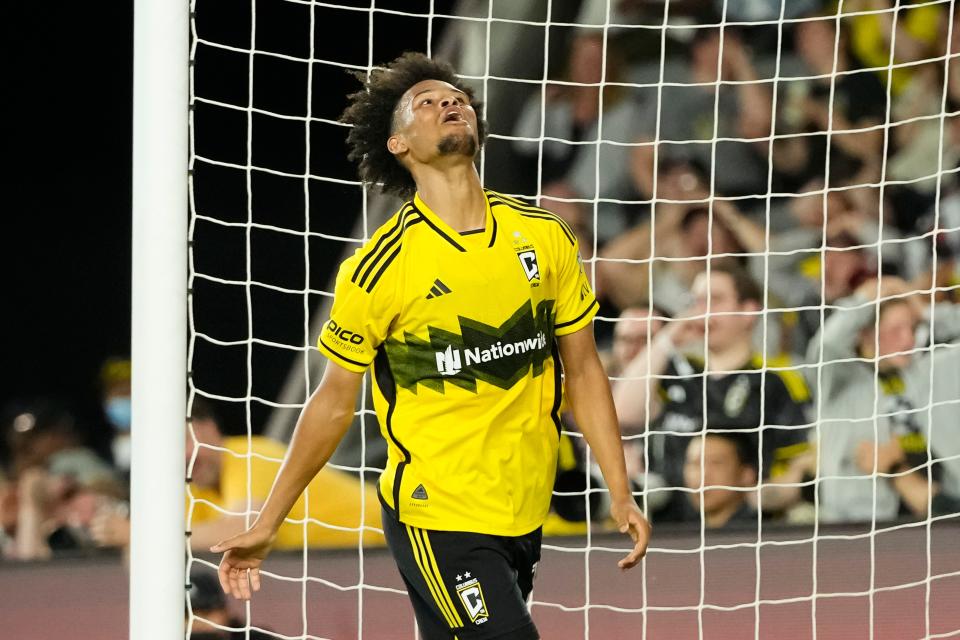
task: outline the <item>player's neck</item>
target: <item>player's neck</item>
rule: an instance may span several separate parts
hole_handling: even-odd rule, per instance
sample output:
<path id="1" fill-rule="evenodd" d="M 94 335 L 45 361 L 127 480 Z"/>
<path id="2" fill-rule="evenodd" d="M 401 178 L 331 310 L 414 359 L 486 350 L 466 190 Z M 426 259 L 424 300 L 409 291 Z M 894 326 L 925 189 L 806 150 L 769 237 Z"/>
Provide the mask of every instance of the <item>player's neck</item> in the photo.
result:
<path id="1" fill-rule="evenodd" d="M 420 197 L 429 209 L 456 231 L 461 232 L 483 228 L 486 221 L 487 203 L 479 177 L 473 163 L 439 168 L 431 167 L 423 167 L 416 176 L 417 190 Z"/>
<path id="2" fill-rule="evenodd" d="M 707 371 L 719 373 L 733 371 L 742 369 L 752 356 L 753 350 L 752 343 L 748 340 L 736 342 L 723 349 L 710 349 L 709 357 L 707 363 Z"/>

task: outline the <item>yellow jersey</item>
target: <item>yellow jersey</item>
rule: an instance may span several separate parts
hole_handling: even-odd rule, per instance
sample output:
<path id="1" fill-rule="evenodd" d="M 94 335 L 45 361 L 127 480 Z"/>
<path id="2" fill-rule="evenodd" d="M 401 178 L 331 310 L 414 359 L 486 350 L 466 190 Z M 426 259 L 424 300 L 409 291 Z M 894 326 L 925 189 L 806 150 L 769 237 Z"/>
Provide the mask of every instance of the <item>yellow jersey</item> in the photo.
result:
<path id="1" fill-rule="evenodd" d="M 577 237 L 561 218 L 545 210 L 488 190 L 485 228 L 458 234 L 416 195 L 372 235 L 371 239 L 340 266 L 330 317 L 318 337 L 318 347 L 328 358 L 351 371 L 362 372 L 373 363 L 374 405 L 388 448 L 388 461 L 379 482 L 380 500 L 403 522 L 419 528 L 513 536 L 526 534 L 542 525 L 547 514 L 556 473 L 561 420 L 562 381 L 555 338 L 588 327 L 599 308 L 580 261 Z"/>

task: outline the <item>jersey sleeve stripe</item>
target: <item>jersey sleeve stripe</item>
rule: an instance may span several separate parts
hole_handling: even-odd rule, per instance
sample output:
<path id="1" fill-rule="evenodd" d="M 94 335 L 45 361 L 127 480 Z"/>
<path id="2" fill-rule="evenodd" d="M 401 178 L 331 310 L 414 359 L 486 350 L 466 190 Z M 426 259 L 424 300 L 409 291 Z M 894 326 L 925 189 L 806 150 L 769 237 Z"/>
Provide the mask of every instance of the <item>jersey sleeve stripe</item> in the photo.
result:
<path id="1" fill-rule="evenodd" d="M 368 293 L 372 292 L 377 283 L 390 265 L 400 253 L 401 246 L 397 246 L 382 264 L 380 268 L 368 284 L 365 289 Z M 414 218 L 405 226 L 404 231 L 412 225 L 425 220 L 422 218 Z"/>
<path id="2" fill-rule="evenodd" d="M 549 212 L 538 208 L 524 206 L 510 202 L 504 201 L 495 196 L 491 196 L 489 200 L 491 207 L 500 206 L 504 206 L 519 211 L 521 216 L 531 219 L 537 219 L 554 222 L 558 224 L 570 243 L 575 244 L 576 239 L 575 235 L 565 221 L 555 214 Z"/>
<path id="3" fill-rule="evenodd" d="M 555 325 L 555 329 L 560 329 L 569 326 L 573 325 L 579 322 L 589 313 L 594 310 L 594 308 L 599 306 L 599 304 L 595 298 L 591 304 L 580 314 L 575 318 L 567 322 L 559 323 Z"/>
<path id="4" fill-rule="evenodd" d="M 389 254 L 394 245 L 401 241 L 404 234 L 409 226 L 418 219 L 418 214 L 411 214 L 407 211 L 399 231 L 379 250 L 377 254 L 367 267 L 362 276 L 356 284 L 362 288 L 364 288 L 367 279 L 379 261 L 385 256 Z"/>
<path id="5" fill-rule="evenodd" d="M 347 363 L 356 367 L 361 367 L 365 368 L 369 367 L 372 362 L 368 363 L 365 363 L 348 358 L 338 353 L 323 341 L 322 335 L 319 339 L 319 344 L 323 347 L 325 351 L 335 356 L 339 359 Z"/>
<path id="6" fill-rule="evenodd" d="M 521 216 L 530 219 L 537 219 L 554 222 L 559 224 L 564 234 L 572 246 L 576 241 L 575 235 L 570 231 L 565 222 L 564 222 L 558 217 L 550 214 L 521 213 Z"/>
<path id="7" fill-rule="evenodd" d="M 359 263 L 351 279 L 352 282 L 357 283 L 357 279 L 367 262 L 379 252 L 382 244 L 393 234 L 400 228 L 403 223 L 406 216 L 413 207 L 408 204 L 401 212 L 393 226 L 377 240 L 374 246 L 363 258 Z"/>
<path id="8" fill-rule="evenodd" d="M 489 195 L 499 200 L 504 204 L 529 213 L 541 214 L 557 220 L 570 234 L 574 234 L 573 230 L 566 221 L 555 213 L 546 209 L 532 205 L 516 198 L 494 192 Z"/>
<path id="9" fill-rule="evenodd" d="M 426 566 L 425 552 L 420 545 L 415 533 L 415 529 L 409 525 L 405 525 L 407 530 L 408 536 L 411 542 L 412 553 L 430 592 L 437 606 L 447 623 L 452 628 L 457 628 L 456 622 L 447 609 L 443 600 L 438 592 L 438 588 Z"/>
<path id="10" fill-rule="evenodd" d="M 370 281 L 368 286 L 364 289 L 369 293 L 371 292 L 385 271 L 397 256 L 402 248 L 398 246 L 383 263 L 378 271 Z"/>

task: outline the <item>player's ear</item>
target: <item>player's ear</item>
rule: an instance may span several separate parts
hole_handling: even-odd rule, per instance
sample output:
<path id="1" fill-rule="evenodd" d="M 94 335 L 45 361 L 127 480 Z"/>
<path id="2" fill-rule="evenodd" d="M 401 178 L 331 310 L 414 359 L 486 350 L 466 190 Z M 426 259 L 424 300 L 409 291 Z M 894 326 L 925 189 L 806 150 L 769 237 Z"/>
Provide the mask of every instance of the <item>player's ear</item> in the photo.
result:
<path id="1" fill-rule="evenodd" d="M 408 150 L 408 146 L 405 140 L 401 134 L 394 134 L 389 137 L 387 141 L 387 147 L 389 152 L 394 155 L 398 156 L 404 153 Z"/>

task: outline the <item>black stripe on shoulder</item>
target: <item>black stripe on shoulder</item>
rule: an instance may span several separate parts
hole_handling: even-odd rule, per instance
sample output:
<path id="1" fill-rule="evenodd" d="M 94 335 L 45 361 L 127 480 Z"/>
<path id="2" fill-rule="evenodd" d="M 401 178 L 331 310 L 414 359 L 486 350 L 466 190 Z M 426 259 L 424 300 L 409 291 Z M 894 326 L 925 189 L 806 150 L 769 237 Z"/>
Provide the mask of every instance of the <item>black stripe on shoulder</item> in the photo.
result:
<path id="1" fill-rule="evenodd" d="M 521 213 L 520 216 L 530 219 L 535 219 L 554 222 L 558 224 L 572 246 L 576 243 L 576 238 L 574 234 L 560 218 L 552 214 L 546 215 L 527 213 Z"/>
<path id="2" fill-rule="evenodd" d="M 417 210 L 421 220 L 425 222 L 439 235 L 461 252 L 466 252 L 466 249 L 459 244 L 448 235 L 445 233 L 430 220 L 420 212 Z"/>
<path id="3" fill-rule="evenodd" d="M 548 210 L 533 206 L 527 205 L 511 199 L 506 199 L 496 195 L 491 195 L 489 200 L 492 206 L 506 206 L 521 212 L 520 215 L 530 218 L 534 218 L 552 221 L 558 223 L 572 245 L 576 240 L 576 235 L 566 221 L 556 214 Z"/>
<path id="4" fill-rule="evenodd" d="M 535 206 L 528 202 L 517 197 L 511 196 L 495 191 L 487 191 L 488 197 L 496 198 L 507 204 L 525 207 L 531 207 Z"/>
<path id="5" fill-rule="evenodd" d="M 567 322 L 559 323 L 555 325 L 555 329 L 557 329 L 572 325 L 577 323 L 595 308 L 599 306 L 599 304 L 595 298 L 590 306 L 575 318 Z"/>
<path id="6" fill-rule="evenodd" d="M 356 284 L 362 288 L 366 287 L 367 281 L 374 269 L 385 257 L 390 255 L 392 250 L 395 245 L 399 246 L 403 236 L 409 226 L 420 217 L 420 214 L 412 210 L 405 212 L 402 225 L 399 231 L 395 233 L 391 239 L 380 249 L 377 255 L 369 264 Z"/>
<path id="7" fill-rule="evenodd" d="M 401 242 L 393 251 L 382 263 L 379 269 L 365 288 L 368 293 L 372 292 L 375 286 L 389 266 L 394 260 L 400 252 L 402 246 Z M 404 226 L 403 231 L 398 238 L 402 237 L 403 233 L 411 226 L 420 222 L 426 221 L 424 217 L 417 216 L 411 218 Z"/>
<path id="8" fill-rule="evenodd" d="M 490 195 L 501 200 L 507 204 L 528 212 L 542 214 L 556 218 L 567 230 L 573 233 L 573 230 L 566 221 L 555 213 L 551 211 L 511 196 L 508 196 L 495 192 Z"/>
<path id="9" fill-rule="evenodd" d="M 374 246 L 363 258 L 359 263 L 351 279 L 352 283 L 359 284 L 358 279 L 363 269 L 372 258 L 375 263 L 382 251 L 380 247 L 392 237 L 403 224 L 409 212 L 413 210 L 412 204 L 407 203 L 400 212 L 394 225 L 385 233 L 380 237 Z"/>

